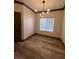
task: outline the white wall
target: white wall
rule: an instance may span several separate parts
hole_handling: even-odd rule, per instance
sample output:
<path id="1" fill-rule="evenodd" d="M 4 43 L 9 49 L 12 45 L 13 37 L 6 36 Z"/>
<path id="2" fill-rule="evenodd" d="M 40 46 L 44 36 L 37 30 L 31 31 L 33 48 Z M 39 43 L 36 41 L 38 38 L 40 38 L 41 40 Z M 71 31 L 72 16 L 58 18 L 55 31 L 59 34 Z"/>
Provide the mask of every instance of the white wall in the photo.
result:
<path id="1" fill-rule="evenodd" d="M 40 22 L 40 18 L 39 14 L 36 14 L 36 28 L 35 32 L 39 34 L 41 34 L 49 36 L 61 38 L 61 31 L 62 25 L 63 15 L 63 11 L 53 11 L 55 12 L 51 12 L 47 15 L 44 16 L 47 17 L 53 17 L 55 19 L 54 24 L 54 31 L 52 32 L 41 31 L 39 30 Z"/>
<path id="2" fill-rule="evenodd" d="M 24 6 L 23 7 L 23 18 L 24 30 L 24 39 L 25 39 L 32 35 L 33 33 L 34 35 L 35 30 L 34 32 L 35 28 L 35 22 L 34 24 L 35 19 L 34 21 L 35 14 L 30 10 Z"/>
<path id="3" fill-rule="evenodd" d="M 15 3 L 14 6 L 14 11 L 19 12 L 21 12 L 21 16 L 22 28 L 22 40 L 26 39 L 27 38 L 33 34 L 34 34 L 35 23 L 33 22 L 35 21 L 34 18 L 35 14 L 30 10 L 24 6 L 20 4 Z"/>

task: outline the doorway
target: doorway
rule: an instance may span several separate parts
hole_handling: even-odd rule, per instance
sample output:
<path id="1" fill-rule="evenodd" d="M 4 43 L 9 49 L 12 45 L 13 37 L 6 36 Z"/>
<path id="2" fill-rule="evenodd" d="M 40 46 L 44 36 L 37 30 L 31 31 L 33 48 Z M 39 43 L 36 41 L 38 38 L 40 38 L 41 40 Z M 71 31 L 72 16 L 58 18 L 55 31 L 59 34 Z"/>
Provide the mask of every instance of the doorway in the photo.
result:
<path id="1" fill-rule="evenodd" d="M 14 42 L 22 41 L 21 40 L 21 13 L 19 12 L 14 12 Z"/>

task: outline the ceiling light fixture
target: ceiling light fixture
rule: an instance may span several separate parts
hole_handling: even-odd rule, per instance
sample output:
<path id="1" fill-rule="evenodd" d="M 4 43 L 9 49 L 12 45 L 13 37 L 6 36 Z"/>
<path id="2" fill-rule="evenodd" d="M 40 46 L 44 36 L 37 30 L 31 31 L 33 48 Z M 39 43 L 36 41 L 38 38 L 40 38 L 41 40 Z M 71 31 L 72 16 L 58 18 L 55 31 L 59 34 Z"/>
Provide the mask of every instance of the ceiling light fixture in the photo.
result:
<path id="1" fill-rule="evenodd" d="M 45 12 L 44 7 L 45 9 L 45 0 L 42 1 L 43 5 L 43 10 L 40 16 L 44 16 Z M 46 14 L 49 14 L 50 9 L 47 9 Z"/>
<path id="2" fill-rule="evenodd" d="M 49 12 L 46 13 L 49 14 Z"/>
<path id="3" fill-rule="evenodd" d="M 43 10 L 42 13 L 38 14 L 42 17 L 46 14 L 49 14 L 50 10 L 51 9 L 47 9 L 47 11 L 44 10 L 45 6 L 45 0 L 42 1 L 43 6 Z M 37 12 L 37 10 L 34 11 Z M 46 12 L 46 13 L 45 14 L 45 12 Z"/>
<path id="4" fill-rule="evenodd" d="M 34 11 L 37 12 L 37 10 Z"/>
<path id="5" fill-rule="evenodd" d="M 48 13 L 50 10 L 51 9 L 47 9 Z"/>

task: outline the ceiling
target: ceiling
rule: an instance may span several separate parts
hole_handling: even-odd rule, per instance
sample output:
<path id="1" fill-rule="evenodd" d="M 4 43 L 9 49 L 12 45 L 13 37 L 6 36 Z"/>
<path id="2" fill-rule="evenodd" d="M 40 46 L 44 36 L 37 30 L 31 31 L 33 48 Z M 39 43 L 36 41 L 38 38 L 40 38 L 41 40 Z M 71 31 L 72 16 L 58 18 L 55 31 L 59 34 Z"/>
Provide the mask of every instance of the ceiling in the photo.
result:
<path id="1" fill-rule="evenodd" d="M 50 9 L 51 10 L 63 8 L 65 4 L 65 0 L 45 0 L 45 10 Z M 34 10 L 37 9 L 38 11 L 42 11 L 43 10 L 43 6 L 42 1 L 44 0 L 16 0 L 22 2 L 29 6 L 30 8 Z"/>

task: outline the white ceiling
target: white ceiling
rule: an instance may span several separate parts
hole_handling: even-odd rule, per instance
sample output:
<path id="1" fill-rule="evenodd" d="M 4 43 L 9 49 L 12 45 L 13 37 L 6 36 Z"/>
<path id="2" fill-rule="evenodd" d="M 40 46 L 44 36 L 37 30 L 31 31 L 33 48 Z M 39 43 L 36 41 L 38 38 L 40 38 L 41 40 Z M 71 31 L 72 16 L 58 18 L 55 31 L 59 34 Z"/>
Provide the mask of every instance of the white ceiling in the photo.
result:
<path id="1" fill-rule="evenodd" d="M 50 9 L 51 10 L 56 9 L 63 8 L 65 4 L 65 0 L 45 0 L 45 10 Z M 43 0 L 16 0 L 22 2 L 23 2 L 27 5 L 34 10 L 37 9 L 38 11 L 42 11 L 43 6 L 42 3 Z"/>

